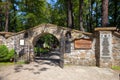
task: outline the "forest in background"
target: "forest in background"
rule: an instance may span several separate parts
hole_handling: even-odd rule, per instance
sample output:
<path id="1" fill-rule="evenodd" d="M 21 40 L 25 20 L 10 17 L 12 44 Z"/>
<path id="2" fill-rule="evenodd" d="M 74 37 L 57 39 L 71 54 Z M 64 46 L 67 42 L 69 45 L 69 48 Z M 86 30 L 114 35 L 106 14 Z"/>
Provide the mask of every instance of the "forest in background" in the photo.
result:
<path id="1" fill-rule="evenodd" d="M 3 31 L 16 32 L 34 27 L 42 23 L 48 23 L 55 24 L 59 26 L 68 27 L 70 28 L 88 32 L 93 32 L 95 27 L 115 27 L 120 28 L 120 0 L 52 0 L 49 2 L 46 0 L 0 0 L 0 31 Z"/>

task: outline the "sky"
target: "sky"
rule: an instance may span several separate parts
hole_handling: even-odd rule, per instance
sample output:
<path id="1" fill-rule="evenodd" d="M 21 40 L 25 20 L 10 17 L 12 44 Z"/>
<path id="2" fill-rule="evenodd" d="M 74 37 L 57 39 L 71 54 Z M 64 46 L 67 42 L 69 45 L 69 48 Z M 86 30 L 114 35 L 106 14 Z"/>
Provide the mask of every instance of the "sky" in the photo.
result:
<path id="1" fill-rule="evenodd" d="M 58 1 L 56 0 L 47 0 L 47 2 L 51 4 L 54 4 Z"/>

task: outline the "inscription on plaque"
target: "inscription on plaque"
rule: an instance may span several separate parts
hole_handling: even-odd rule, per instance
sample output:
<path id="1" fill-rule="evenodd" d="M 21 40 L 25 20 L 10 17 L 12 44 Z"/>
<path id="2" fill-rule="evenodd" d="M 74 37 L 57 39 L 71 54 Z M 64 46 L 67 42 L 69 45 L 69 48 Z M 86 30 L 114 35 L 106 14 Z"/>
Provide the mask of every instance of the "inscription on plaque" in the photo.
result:
<path id="1" fill-rule="evenodd" d="M 103 39 L 103 44 L 102 42 L 103 49 L 102 50 L 103 54 L 101 55 L 105 56 L 109 56 L 109 52 L 110 54 L 108 47 L 109 49 L 109 45 L 108 38 L 105 34 L 105 37 Z"/>
<path id="2" fill-rule="evenodd" d="M 100 52 L 101 58 L 106 60 L 107 59 L 111 59 L 111 57 L 112 51 L 111 53 L 112 49 L 111 46 L 112 42 L 111 44 L 112 40 L 112 36 L 111 33 L 107 32 L 109 33 L 106 32 L 105 34 L 104 32 L 100 34 Z"/>
<path id="3" fill-rule="evenodd" d="M 75 49 L 91 49 L 92 45 L 92 41 L 89 39 L 77 39 L 74 41 L 74 45 Z"/>

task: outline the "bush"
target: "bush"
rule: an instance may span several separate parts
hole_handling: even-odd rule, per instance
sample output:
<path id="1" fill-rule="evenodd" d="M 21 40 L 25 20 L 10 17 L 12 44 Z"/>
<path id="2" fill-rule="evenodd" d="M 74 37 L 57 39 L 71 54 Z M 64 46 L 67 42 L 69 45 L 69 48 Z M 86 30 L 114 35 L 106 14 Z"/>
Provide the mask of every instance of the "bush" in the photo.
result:
<path id="1" fill-rule="evenodd" d="M 10 50 L 7 56 L 8 61 L 9 60 L 12 59 L 12 62 L 14 58 L 14 54 L 15 52 L 13 48 L 12 50 Z"/>
<path id="2" fill-rule="evenodd" d="M 5 62 L 10 61 L 10 58 L 11 60 L 14 56 L 14 50 L 13 49 L 9 51 L 7 47 L 4 45 L 0 45 L 0 62 Z"/>
<path id="3" fill-rule="evenodd" d="M 45 48 L 40 48 L 40 52 L 43 53 L 48 53 L 49 51 L 49 49 Z"/>

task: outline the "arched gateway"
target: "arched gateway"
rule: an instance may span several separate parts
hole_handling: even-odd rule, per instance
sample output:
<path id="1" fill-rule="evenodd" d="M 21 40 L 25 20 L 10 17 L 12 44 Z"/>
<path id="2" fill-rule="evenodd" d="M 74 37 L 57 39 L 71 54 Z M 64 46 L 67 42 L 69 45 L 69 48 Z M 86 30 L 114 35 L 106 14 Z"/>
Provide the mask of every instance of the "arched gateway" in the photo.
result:
<path id="1" fill-rule="evenodd" d="M 48 33 L 54 35 L 59 41 L 60 43 L 61 41 L 61 45 L 62 49 L 63 47 L 62 43 L 63 45 L 66 38 L 67 40 L 69 36 L 73 36 L 69 39 L 74 40 L 76 38 L 80 38 L 82 34 L 82 32 L 76 30 L 72 30 L 68 28 L 65 28 L 50 24 L 43 24 L 39 25 L 30 29 L 26 30 L 16 33 L 10 33 L 4 36 L 6 37 L 5 46 L 6 44 L 8 48 L 11 49 L 15 49 L 18 55 L 19 54 L 26 54 L 27 52 L 27 56 L 29 53 L 30 59 L 32 59 L 31 56 L 34 56 L 34 53 L 33 48 L 36 43 L 36 42 L 39 38 L 40 36 L 46 33 Z"/>
<path id="2" fill-rule="evenodd" d="M 119 58 L 117 58 L 119 55 L 119 43 L 120 39 L 118 34 L 120 34 L 115 31 L 117 29 L 113 27 L 109 28 L 110 27 L 104 28 L 96 28 L 94 34 L 94 35 L 90 33 L 80 31 L 67 28 L 61 27 L 51 24 L 43 24 L 39 25 L 30 29 L 26 30 L 16 33 L 4 32 L 0 32 L 0 45 L 2 44 L 6 45 L 9 49 L 15 49 L 16 53 L 20 56 L 24 56 L 22 59 L 33 61 L 34 57 L 34 47 L 36 43 L 41 36 L 45 34 L 50 34 L 57 38 L 58 41 L 60 45 L 58 46 L 60 47 L 59 50 L 61 55 L 60 56 L 60 62 L 63 66 L 63 61 L 67 64 L 86 65 L 84 66 L 92 65 L 96 66 L 95 65 L 104 67 L 108 66 L 109 67 L 115 65 L 119 65 Z M 63 60 L 63 56 L 64 58 L 66 60 Z M 117 50 L 116 48 L 117 46 Z"/>

